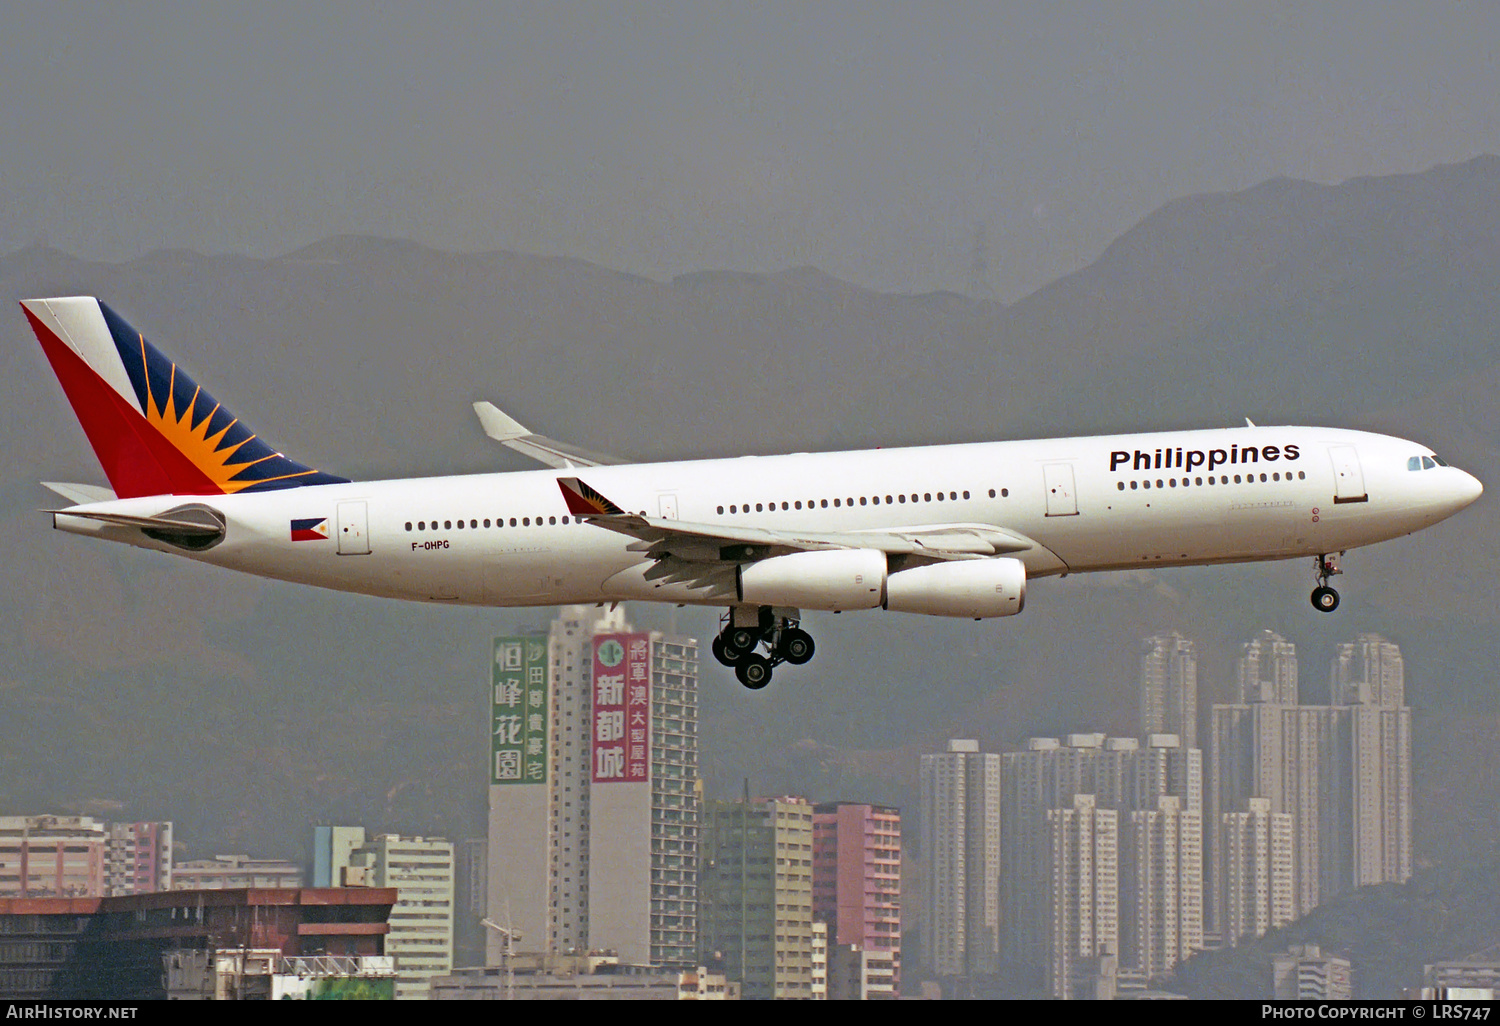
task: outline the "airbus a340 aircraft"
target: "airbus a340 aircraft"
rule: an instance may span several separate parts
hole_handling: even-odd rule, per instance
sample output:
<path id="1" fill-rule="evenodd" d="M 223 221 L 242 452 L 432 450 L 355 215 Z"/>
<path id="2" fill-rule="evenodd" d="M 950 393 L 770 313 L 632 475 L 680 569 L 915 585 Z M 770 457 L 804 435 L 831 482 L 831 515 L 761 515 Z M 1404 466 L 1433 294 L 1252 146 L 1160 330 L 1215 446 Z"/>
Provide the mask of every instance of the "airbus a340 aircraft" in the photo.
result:
<path id="1" fill-rule="evenodd" d="M 799 625 L 800 611 L 874 609 L 955 617 L 1001 617 L 1022 611 L 1028 578 L 1074 572 L 1314 557 L 1318 584 L 1311 602 L 1331 612 L 1340 600 L 1328 583 L 1343 551 L 1411 533 L 1453 515 L 1481 495 L 1482 483 L 1415 442 L 1365 432 L 1309 427 L 1246 427 L 632 465 L 534 435 L 487 402 L 475 406 L 486 434 L 552 469 L 455 477 L 355 482 L 307 467 L 274 450 L 106 305 L 91 297 L 26 300 L 21 304 L 112 486 L 47 483 L 75 505 L 52 511 L 56 529 L 103 538 L 271 578 L 384 597 L 495 607 L 639 600 L 728 607 L 713 653 L 749 688 L 764 687 L 778 662 L 806 663 L 814 641 Z"/>

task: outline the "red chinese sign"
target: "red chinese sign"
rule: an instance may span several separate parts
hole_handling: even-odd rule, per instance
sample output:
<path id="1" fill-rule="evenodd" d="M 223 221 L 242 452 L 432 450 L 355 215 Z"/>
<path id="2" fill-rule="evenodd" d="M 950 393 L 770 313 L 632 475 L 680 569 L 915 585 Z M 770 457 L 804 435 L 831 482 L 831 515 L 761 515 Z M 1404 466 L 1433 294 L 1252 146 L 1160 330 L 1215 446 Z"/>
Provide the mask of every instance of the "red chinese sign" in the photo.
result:
<path id="1" fill-rule="evenodd" d="M 647 782 L 650 778 L 650 640 L 647 634 L 613 634 L 595 636 L 592 693 L 592 783 Z"/>

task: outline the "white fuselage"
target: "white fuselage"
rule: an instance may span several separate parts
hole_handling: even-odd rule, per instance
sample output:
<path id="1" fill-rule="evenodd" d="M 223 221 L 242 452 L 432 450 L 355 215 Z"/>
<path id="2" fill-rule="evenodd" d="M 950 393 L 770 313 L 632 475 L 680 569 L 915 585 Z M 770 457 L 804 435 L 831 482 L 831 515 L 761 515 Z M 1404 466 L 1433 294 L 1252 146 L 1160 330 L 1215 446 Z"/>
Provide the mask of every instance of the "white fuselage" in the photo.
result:
<path id="1" fill-rule="evenodd" d="M 1128 568 L 1277 559 L 1337 552 L 1408 534 L 1445 518 L 1472 502 L 1482 488 L 1468 473 L 1444 465 L 1409 471 L 1408 462 L 1432 450 L 1398 438 L 1348 430 L 1300 427 L 1237 428 L 628 465 L 324 485 L 260 493 L 199 497 L 228 520 L 224 541 L 202 552 L 186 552 L 129 528 L 58 514 L 58 528 L 119 540 L 270 578 L 387 597 L 496 606 L 634 600 L 723 605 L 682 584 L 660 584 L 643 576 L 652 563 L 628 537 L 570 516 L 557 478 L 576 475 L 627 511 L 702 525 L 826 532 L 886 531 L 936 525 L 982 525 L 1011 531 L 1035 542 L 1015 555 L 1031 576 Z M 150 517 L 191 500 L 184 496 L 158 496 L 89 506 Z M 291 521 L 326 518 L 326 539 L 293 541 Z"/>

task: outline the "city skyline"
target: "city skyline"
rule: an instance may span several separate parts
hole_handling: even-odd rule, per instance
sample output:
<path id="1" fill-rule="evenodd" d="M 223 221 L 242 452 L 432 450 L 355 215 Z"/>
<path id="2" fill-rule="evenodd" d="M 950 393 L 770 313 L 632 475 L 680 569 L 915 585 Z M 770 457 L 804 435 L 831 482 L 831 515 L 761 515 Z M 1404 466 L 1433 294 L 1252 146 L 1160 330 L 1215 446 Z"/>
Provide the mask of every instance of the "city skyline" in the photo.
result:
<path id="1" fill-rule="evenodd" d="M 1004 930 L 1003 955 L 1010 960 L 1043 965 L 1054 996 L 1078 996 L 1097 984 L 1101 973 L 1132 987 L 1168 972 L 1177 961 L 1203 946 L 1209 930 L 1226 944 L 1241 931 L 1257 935 L 1311 910 L 1332 895 L 1362 883 L 1403 880 L 1410 875 L 1409 710 L 1405 705 L 1406 662 L 1398 645 L 1370 632 L 1333 644 L 1326 695 L 1335 706 L 1301 706 L 1285 701 L 1299 696 L 1296 645 L 1274 632 L 1264 629 L 1242 644 L 1233 675 L 1235 689 L 1250 702 L 1239 706 L 1213 705 L 1209 754 L 1214 780 L 1206 781 L 1205 753 L 1187 747 L 1176 734 L 1148 733 L 1138 738 L 1110 738 L 1100 733 L 1074 733 L 1061 739 L 1033 738 L 1019 751 L 986 755 L 974 741 L 948 741 L 948 754 L 921 757 L 926 790 L 920 809 L 921 858 L 934 888 L 920 921 L 929 932 L 944 914 L 932 903 L 946 890 L 969 891 L 966 903 L 983 909 L 986 897 L 975 906 L 973 885 L 957 879 L 947 884 L 933 862 L 947 834 L 968 835 L 974 831 L 952 819 L 950 809 L 979 808 L 979 861 L 992 860 L 979 873 L 981 895 L 994 882 L 995 920 Z M 626 735 L 608 727 L 609 702 L 626 698 L 597 690 L 618 670 L 623 682 L 632 679 L 631 644 L 641 643 L 639 680 L 654 682 L 641 698 L 652 705 L 651 721 L 660 730 L 664 714 L 681 718 L 684 698 L 671 690 L 685 671 L 696 681 L 695 640 L 635 630 L 623 608 L 609 611 L 575 607 L 561 611 L 549 634 L 496 638 L 492 654 L 495 671 L 489 686 L 497 732 L 507 716 L 505 701 L 525 703 L 525 697 L 504 685 L 507 670 L 529 686 L 543 685 L 543 704 L 551 710 L 537 727 L 549 741 L 541 746 L 548 763 L 532 782 L 552 795 L 547 804 L 565 807 L 576 783 L 586 804 L 589 790 L 581 785 L 586 778 L 607 799 L 609 784 L 600 787 L 600 774 L 628 776 L 629 757 L 617 764 L 601 757 L 607 742 Z M 1332 821 L 1320 811 L 1282 813 L 1278 806 L 1286 793 L 1309 790 L 1303 783 L 1277 784 L 1271 776 L 1253 786 L 1270 794 L 1253 793 L 1238 806 L 1219 781 L 1224 754 L 1237 743 L 1225 717 L 1236 710 L 1278 723 L 1288 716 L 1333 725 L 1333 743 L 1351 746 L 1347 755 L 1327 754 L 1318 765 L 1348 765 L 1350 771 L 1311 788 L 1329 801 L 1328 787 L 1348 789 L 1341 814 Z M 834 892 L 834 876 L 819 877 L 825 857 L 832 872 L 834 830 L 854 830 L 853 836 L 869 836 L 871 815 L 887 817 L 898 852 L 906 848 L 911 834 L 901 837 L 899 808 L 804 797 L 771 800 L 764 815 L 779 828 L 789 809 L 805 808 L 804 836 L 771 834 L 757 844 L 769 851 L 792 847 L 806 847 L 808 916 L 819 907 L 818 920 L 826 924 L 821 955 L 798 954 L 795 959 L 815 958 L 814 980 L 841 980 L 839 964 L 849 981 L 870 970 L 870 956 L 858 957 L 861 948 L 878 947 L 863 936 L 848 937 L 838 918 L 846 900 Z M 608 826 L 620 813 L 599 814 L 598 802 L 577 823 L 565 816 L 544 832 L 561 837 L 572 824 L 582 836 L 599 830 L 623 830 L 615 839 L 600 842 L 611 851 L 628 853 L 624 861 L 613 860 L 600 872 L 590 872 L 588 858 L 577 863 L 593 885 L 568 898 L 560 888 L 563 875 L 557 868 L 549 890 L 552 908 L 570 914 L 585 910 L 571 934 L 566 915 L 543 914 L 552 925 L 546 951 L 600 946 L 591 930 L 618 931 L 619 896 L 627 891 L 636 866 L 651 866 L 650 847 L 637 843 L 643 832 L 666 836 L 660 816 L 630 817 L 619 827 Z M 309 877 L 314 886 L 337 886 L 340 882 L 400 886 L 396 879 L 376 878 L 383 856 L 379 847 L 364 847 L 364 831 L 319 827 Z M 154 851 L 162 847 L 157 835 L 172 836 L 171 824 L 123 824 L 118 827 L 77 820 L 95 835 L 102 853 L 107 838 L 119 839 L 121 858 L 108 860 L 116 877 L 141 858 L 133 854 L 142 837 Z M 503 835 L 517 837 L 513 803 L 494 806 L 495 799 L 536 793 L 510 789 L 501 779 L 513 773 L 519 782 L 525 762 L 502 759 L 493 745 L 486 757 L 494 807 L 506 829 L 490 840 L 500 839 L 502 860 L 529 845 L 511 846 Z M 704 961 L 701 948 L 679 958 L 655 940 L 637 950 L 605 940 L 604 946 L 621 951 L 629 962 L 690 968 Z M 944 972 L 939 961 L 919 960 L 918 972 L 971 978 L 996 971 L 1001 963 L 969 953 Z M 694 771 L 696 747 L 681 778 L 688 789 L 657 795 L 647 803 L 659 812 L 690 794 L 701 794 Z M 1178 656 L 1193 649 L 1191 639 L 1172 633 L 1142 640 L 1147 661 L 1164 647 Z M 454 845 L 444 844 L 448 919 L 456 900 Z M 529 662 L 523 646 L 534 643 L 544 646 L 543 676 L 527 680 Z M 198 880 L 203 872 L 240 872 L 238 861 L 229 858 L 189 874 L 190 863 L 181 863 L 186 879 Z M 752 984 L 747 992 L 788 995 L 806 982 Z M 690 896 L 683 908 L 689 936 L 699 930 L 699 899 Z M 591 847 L 587 837 L 573 850 L 564 839 L 550 846 L 561 861 Z M 667 735 L 652 735 L 653 764 L 666 767 Z M 718 800 L 715 816 L 743 817 L 750 806 Z M 697 892 L 697 856 L 688 856 L 694 870 L 674 890 L 690 895 Z M 1004 846 L 986 835 L 984 808 L 992 808 Z M 1027 900 L 1035 904 L 1040 932 L 1026 940 Z M 1273 764 L 1286 744 L 1257 744 L 1256 749 Z M 489 921 L 502 912 L 513 930 L 515 908 L 491 903 Z M 972 777 L 966 788 L 977 788 L 978 806 L 961 793 L 943 794 Z M 98 893 L 106 891 L 103 855 L 93 860 Z M 704 908 L 722 907 L 712 931 L 723 938 L 722 899 L 709 898 Z M 857 960 L 838 962 L 838 947 L 851 943 Z M 924 942 L 941 959 L 942 944 L 931 931 Z M 1033 821 L 1042 829 L 1028 842 L 1021 825 Z M 592 725 L 582 736 L 570 729 L 570 719 Z M 696 812 L 691 835 L 673 830 L 671 837 L 698 839 Z M 649 874 L 654 884 L 665 881 L 664 863 Z M 723 828 L 715 827 L 716 850 L 725 852 Z M 664 907 L 651 913 L 653 924 L 674 910 Z M 1331 842 L 1329 830 L 1351 832 L 1345 839 Z M 750 818 L 732 829 L 747 838 Z M 282 886 L 302 886 L 302 878 L 290 875 Z M 393 834 L 380 837 L 380 843 L 408 841 Z M 1406 788 L 1382 799 L 1380 788 Z M 162 876 L 159 858 L 147 875 Z M 667 706 L 652 692 L 663 687 Z M 1205 804 L 1224 811 L 1205 816 Z M 686 722 L 686 737 L 696 733 L 692 721 Z M 847 826 L 840 826 L 847 812 L 856 814 Z M 524 752 L 524 735 L 511 736 Z M 855 850 L 854 863 L 869 861 Z M 450 924 L 447 945 L 451 953 L 453 928 Z M 1341 868 L 1329 859 L 1349 859 Z M 973 760 L 976 777 L 964 767 Z M 590 827 L 590 817 L 605 825 Z M 606 650 L 618 643 L 619 653 Z"/>

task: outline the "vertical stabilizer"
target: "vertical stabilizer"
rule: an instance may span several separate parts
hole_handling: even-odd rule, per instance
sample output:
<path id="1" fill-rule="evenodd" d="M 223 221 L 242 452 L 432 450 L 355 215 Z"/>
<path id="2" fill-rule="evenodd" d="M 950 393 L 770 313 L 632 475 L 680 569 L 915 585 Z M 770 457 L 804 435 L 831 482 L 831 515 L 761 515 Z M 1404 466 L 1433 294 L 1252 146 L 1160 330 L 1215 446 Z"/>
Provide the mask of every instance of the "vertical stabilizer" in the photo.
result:
<path id="1" fill-rule="evenodd" d="M 21 304 L 114 490 L 120 498 L 164 494 L 213 495 L 341 482 L 345 480 L 302 465 L 275 451 L 106 305 L 90 296 L 25 300 Z"/>

